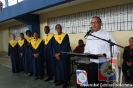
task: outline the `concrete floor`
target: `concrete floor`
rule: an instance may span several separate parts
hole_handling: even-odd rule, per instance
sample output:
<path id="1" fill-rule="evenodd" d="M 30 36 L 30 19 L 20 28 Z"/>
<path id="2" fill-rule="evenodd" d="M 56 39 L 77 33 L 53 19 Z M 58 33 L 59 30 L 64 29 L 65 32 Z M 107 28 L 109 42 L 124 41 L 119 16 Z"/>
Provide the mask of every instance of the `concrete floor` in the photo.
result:
<path id="1" fill-rule="evenodd" d="M 44 81 L 44 79 L 48 78 L 46 77 L 42 80 L 34 80 L 34 77 L 28 77 L 28 74 L 18 73 L 12 73 L 11 70 L 10 58 L 7 56 L 7 52 L 0 52 L 0 81 L 1 79 L 0 84 L 0 88 L 62 88 L 62 85 L 57 87 L 57 86 L 54 85 L 53 81 L 47 82 Z M 70 86 L 69 88 L 76 88 L 76 75 L 72 75 L 71 79 Z M 133 86 L 131 87 L 127 86 L 129 87 L 122 86 L 120 87 L 112 87 L 115 88 L 133 88 Z"/>
<path id="2" fill-rule="evenodd" d="M 34 77 L 29 77 L 28 74 L 18 73 L 12 73 L 11 68 L 10 57 L 7 56 L 7 52 L 0 52 L 0 80 L 1 80 L 0 84 L 0 88 L 62 88 L 62 85 L 57 87 L 53 82 L 54 80 L 49 81 L 51 82 L 45 82 L 44 79 L 48 78 L 45 76 L 46 77 L 42 80 L 37 79 L 39 80 L 34 80 Z M 70 87 L 68 88 L 76 88 L 76 78 L 74 74 L 72 77 L 72 79 L 70 85 Z"/>

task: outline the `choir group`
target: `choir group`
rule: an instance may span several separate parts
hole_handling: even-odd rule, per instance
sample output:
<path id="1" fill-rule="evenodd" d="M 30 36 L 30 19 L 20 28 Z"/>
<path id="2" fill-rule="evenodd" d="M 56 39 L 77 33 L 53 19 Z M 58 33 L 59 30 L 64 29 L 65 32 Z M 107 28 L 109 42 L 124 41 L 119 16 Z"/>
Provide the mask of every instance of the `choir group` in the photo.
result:
<path id="1" fill-rule="evenodd" d="M 26 36 L 25 38 L 23 33 L 20 33 L 20 40 L 15 40 L 15 36 L 13 33 L 11 36 L 12 39 L 9 42 L 8 55 L 10 56 L 11 60 L 12 68 L 12 72 L 15 73 L 20 72 L 25 73 L 29 73 L 29 76 L 34 76 L 34 79 L 43 79 L 44 75 L 44 63 L 46 63 L 46 71 L 48 78 L 44 81 L 48 82 L 47 81 L 53 80 L 53 76 L 55 78 L 54 82 L 56 86 L 63 84 L 63 88 L 66 88 L 70 79 L 70 56 L 66 54 L 62 53 L 63 52 L 68 52 L 72 49 L 70 49 L 69 36 L 66 34 L 62 32 L 62 27 L 59 23 L 55 27 L 56 32 L 57 30 L 57 34 L 54 34 L 50 33 L 50 30 L 48 26 L 45 26 L 44 29 L 45 35 L 43 40 L 39 38 L 38 32 L 34 32 L 32 37 L 32 34 L 30 30 L 27 30 L 26 32 L 27 38 Z"/>

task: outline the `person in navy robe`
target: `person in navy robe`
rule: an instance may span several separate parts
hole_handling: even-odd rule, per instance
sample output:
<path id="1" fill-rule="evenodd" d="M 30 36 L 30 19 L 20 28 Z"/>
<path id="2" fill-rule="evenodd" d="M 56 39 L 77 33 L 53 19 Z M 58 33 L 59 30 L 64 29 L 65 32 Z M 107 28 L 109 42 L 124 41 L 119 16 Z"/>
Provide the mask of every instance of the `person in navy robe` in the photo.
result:
<path id="1" fill-rule="evenodd" d="M 32 76 L 33 75 L 33 71 L 32 58 L 32 54 L 30 48 L 31 50 L 30 46 L 31 48 L 31 40 L 35 38 L 31 36 L 33 35 L 32 34 L 30 30 L 27 30 L 26 33 L 27 37 L 25 38 L 26 40 L 26 42 L 25 55 L 26 69 L 26 73 L 29 73 L 29 76 Z"/>
<path id="2" fill-rule="evenodd" d="M 62 26 L 59 24 L 58 23 L 55 27 L 55 28 L 57 32 L 57 33 L 58 34 L 54 35 L 53 46 L 53 52 L 54 52 L 53 54 L 56 60 L 56 80 L 58 80 L 55 85 L 58 86 L 62 84 L 64 84 L 63 87 L 63 88 L 67 88 L 68 84 L 68 82 L 70 79 L 70 56 L 67 54 L 61 52 L 70 52 L 70 47 L 69 36 L 66 34 L 62 32 Z"/>
<path id="3" fill-rule="evenodd" d="M 34 79 L 39 79 L 37 78 L 42 79 L 43 79 L 44 73 L 44 64 L 43 53 L 44 43 L 38 36 L 38 32 L 34 32 L 34 39 L 31 40 L 31 47 L 32 59 L 33 69 Z"/>
<path id="4" fill-rule="evenodd" d="M 8 50 L 8 57 L 9 55 L 11 60 L 12 72 L 15 73 L 16 73 L 20 71 L 19 66 L 19 62 L 18 49 L 18 44 L 16 40 L 15 41 L 15 36 L 13 33 L 11 36 L 12 40 L 9 41 Z"/>
<path id="5" fill-rule="evenodd" d="M 26 68 L 25 61 L 25 45 L 26 41 L 24 37 L 24 34 L 22 33 L 20 33 L 20 40 L 18 40 L 18 49 L 20 62 L 20 71 L 24 73 L 25 73 Z"/>
<path id="6" fill-rule="evenodd" d="M 53 79 L 53 76 L 55 76 L 55 58 L 53 56 L 53 48 L 52 44 L 53 46 L 53 41 L 54 35 L 55 34 L 51 33 L 50 32 L 49 26 L 45 26 L 44 31 L 46 35 L 44 37 L 44 43 L 45 41 L 44 46 L 44 59 L 46 63 L 46 69 L 48 78 L 44 81 L 49 81 Z"/>

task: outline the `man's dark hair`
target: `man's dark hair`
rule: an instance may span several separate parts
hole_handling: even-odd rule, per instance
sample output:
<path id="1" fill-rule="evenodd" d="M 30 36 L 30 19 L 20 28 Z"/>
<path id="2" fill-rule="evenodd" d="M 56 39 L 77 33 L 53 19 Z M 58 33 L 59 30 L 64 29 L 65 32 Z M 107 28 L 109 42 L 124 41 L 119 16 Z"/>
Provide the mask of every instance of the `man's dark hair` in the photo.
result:
<path id="1" fill-rule="evenodd" d="M 61 28 L 63 27 L 59 24 L 58 23 L 55 27 L 56 30 L 57 26 L 60 26 Z"/>
<path id="2" fill-rule="evenodd" d="M 100 20 L 98 21 L 101 22 L 102 24 L 102 22 L 101 18 L 97 16 L 93 16 L 92 18 L 96 18 Z"/>
<path id="3" fill-rule="evenodd" d="M 49 29 L 49 26 L 45 26 L 45 28 Z"/>
<path id="4" fill-rule="evenodd" d="M 29 33 L 31 34 L 31 31 L 29 30 L 27 30 L 26 32 L 26 36 L 28 32 Z"/>
<path id="5" fill-rule="evenodd" d="M 130 37 L 129 40 L 132 39 L 133 41 L 133 37 Z"/>
<path id="6" fill-rule="evenodd" d="M 81 38 L 79 41 L 83 42 L 83 40 Z"/>
<path id="7" fill-rule="evenodd" d="M 34 33 L 39 34 L 36 30 Z"/>
<path id="8" fill-rule="evenodd" d="M 20 35 L 24 36 L 23 32 L 22 34 L 21 32 Z"/>

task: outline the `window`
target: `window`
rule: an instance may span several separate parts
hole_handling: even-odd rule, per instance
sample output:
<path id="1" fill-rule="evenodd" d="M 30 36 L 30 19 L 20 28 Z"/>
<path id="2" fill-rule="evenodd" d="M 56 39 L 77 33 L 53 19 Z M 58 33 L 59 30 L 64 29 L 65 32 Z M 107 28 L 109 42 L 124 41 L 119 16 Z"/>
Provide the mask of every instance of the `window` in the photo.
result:
<path id="1" fill-rule="evenodd" d="M 103 24 L 102 29 L 108 31 L 118 31 L 133 30 L 133 3 L 128 3 L 130 4 L 127 4 L 116 6 L 104 8 L 94 10 L 83 12 L 72 14 L 67 15 L 58 17 L 51 18 L 47 19 L 49 20 L 49 25 L 52 32 L 55 33 L 55 25 L 57 24 L 61 24 L 63 29 L 63 32 L 68 33 L 80 33 L 87 32 L 89 30 L 90 26 L 90 21 L 93 16 L 99 16 L 101 19 Z"/>
<path id="2" fill-rule="evenodd" d="M 17 0 L 8 0 L 8 6 L 11 6 L 17 4 Z"/>
<path id="3" fill-rule="evenodd" d="M 23 0 L 18 0 L 18 2 L 21 2 L 25 0 Z"/>
<path id="4" fill-rule="evenodd" d="M 18 38 L 20 34 L 20 33 L 24 33 L 24 35 L 27 29 L 28 31 L 28 26 L 24 24 L 20 25 L 18 25 L 10 27 L 9 28 L 9 35 L 10 37 L 13 33 L 16 37 L 17 38 Z"/>

